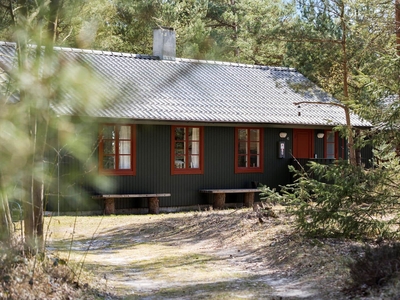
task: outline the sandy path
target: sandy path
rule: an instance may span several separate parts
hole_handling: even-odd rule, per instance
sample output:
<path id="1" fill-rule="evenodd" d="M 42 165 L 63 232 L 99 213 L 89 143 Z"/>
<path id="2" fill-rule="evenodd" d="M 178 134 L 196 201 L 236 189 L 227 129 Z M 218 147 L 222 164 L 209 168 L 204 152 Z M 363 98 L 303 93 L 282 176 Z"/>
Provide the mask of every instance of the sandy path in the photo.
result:
<path id="1" fill-rule="evenodd" d="M 271 256 L 265 255 L 266 245 L 273 243 L 275 236 L 266 234 L 266 228 L 258 228 L 257 220 L 247 218 L 249 211 L 236 212 L 211 212 L 161 215 L 96 217 L 55 217 L 51 219 L 50 234 L 48 241 L 49 249 L 58 251 L 59 255 L 65 257 L 70 256 L 70 262 L 84 262 L 84 267 L 94 273 L 102 290 L 112 298 L 135 299 L 322 299 L 322 295 L 310 282 L 288 276 L 287 271 L 282 272 L 271 264 Z"/>

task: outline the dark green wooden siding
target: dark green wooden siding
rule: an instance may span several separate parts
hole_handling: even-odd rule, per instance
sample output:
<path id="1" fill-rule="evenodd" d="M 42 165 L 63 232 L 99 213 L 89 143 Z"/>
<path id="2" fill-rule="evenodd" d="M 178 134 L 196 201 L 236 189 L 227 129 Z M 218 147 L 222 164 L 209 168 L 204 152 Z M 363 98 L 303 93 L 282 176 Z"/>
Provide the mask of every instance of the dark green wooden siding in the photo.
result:
<path id="1" fill-rule="evenodd" d="M 91 199 L 90 195 L 98 193 L 171 193 L 171 197 L 160 198 L 160 207 L 166 207 L 189 206 L 207 204 L 207 196 L 198 192 L 202 188 L 242 188 L 251 187 L 253 182 L 265 184 L 273 188 L 289 183 L 291 179 L 288 167 L 291 160 L 292 144 L 292 129 L 264 128 L 264 173 L 256 173 L 234 174 L 234 127 L 204 126 L 204 174 L 198 175 L 171 175 L 170 162 L 170 141 L 171 127 L 167 125 L 144 125 L 138 124 L 136 128 L 137 132 L 136 147 L 136 176 L 107 176 L 109 182 L 97 185 L 93 184 L 90 174 L 97 174 L 96 168 L 90 173 L 76 161 L 71 154 L 64 153 L 60 166 L 60 197 L 58 197 L 57 184 L 52 184 L 48 209 L 55 210 L 60 202 L 60 211 L 89 210 L 101 209 L 101 205 L 98 200 Z M 147 199 L 119 199 L 116 204 L 116 208 L 128 208 L 147 207 Z M 278 158 L 278 148 L 279 134 L 282 130 L 287 132 L 285 158 Z M 97 138 L 97 124 L 93 124 L 86 132 L 86 141 L 91 141 L 95 146 Z M 323 157 L 323 139 L 315 139 L 315 151 L 319 157 Z M 227 202 L 233 202 L 242 201 L 239 195 L 227 195 Z M 83 187 L 87 193 L 81 193 L 77 187 Z M 94 151 L 94 161 L 97 161 L 98 151 Z"/>

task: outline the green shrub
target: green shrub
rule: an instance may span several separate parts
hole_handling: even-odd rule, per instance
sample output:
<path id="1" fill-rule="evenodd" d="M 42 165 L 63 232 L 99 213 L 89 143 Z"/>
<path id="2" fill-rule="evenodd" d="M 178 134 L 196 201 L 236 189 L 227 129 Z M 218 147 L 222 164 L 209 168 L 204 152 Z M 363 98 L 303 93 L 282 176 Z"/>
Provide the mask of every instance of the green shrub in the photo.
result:
<path id="1" fill-rule="evenodd" d="M 371 169 L 365 169 L 360 166 L 353 166 L 344 161 L 337 161 L 326 166 L 312 161 L 300 171 L 290 167 L 295 179 L 293 183 L 282 187 L 280 193 L 267 187 L 261 188 L 261 199 L 265 201 L 279 202 L 288 205 L 289 210 L 296 216 L 296 224 L 298 228 L 308 235 L 315 236 L 339 236 L 352 238 L 367 237 L 396 238 L 399 221 L 398 215 L 399 201 L 398 185 L 400 184 L 399 175 L 399 160 L 389 153 L 385 161 Z"/>

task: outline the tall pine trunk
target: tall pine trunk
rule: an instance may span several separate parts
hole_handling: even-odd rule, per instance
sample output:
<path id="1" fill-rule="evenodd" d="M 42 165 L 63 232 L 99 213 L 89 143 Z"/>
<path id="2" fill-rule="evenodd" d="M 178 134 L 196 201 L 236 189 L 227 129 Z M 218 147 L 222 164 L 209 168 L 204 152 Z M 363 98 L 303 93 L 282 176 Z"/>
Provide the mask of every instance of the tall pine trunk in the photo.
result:
<path id="1" fill-rule="evenodd" d="M 355 145 L 354 142 L 354 136 L 353 129 L 351 124 L 350 115 L 350 110 L 348 106 L 347 101 L 349 101 L 348 80 L 349 80 L 348 71 L 347 43 L 346 37 L 347 33 L 347 28 L 345 18 L 345 9 L 344 4 L 345 3 L 341 2 L 340 7 L 340 16 L 342 32 L 341 47 L 342 45 L 343 63 L 342 61 L 343 69 L 343 86 L 344 106 L 346 122 L 348 143 L 349 160 L 351 165 L 357 165 Z"/>

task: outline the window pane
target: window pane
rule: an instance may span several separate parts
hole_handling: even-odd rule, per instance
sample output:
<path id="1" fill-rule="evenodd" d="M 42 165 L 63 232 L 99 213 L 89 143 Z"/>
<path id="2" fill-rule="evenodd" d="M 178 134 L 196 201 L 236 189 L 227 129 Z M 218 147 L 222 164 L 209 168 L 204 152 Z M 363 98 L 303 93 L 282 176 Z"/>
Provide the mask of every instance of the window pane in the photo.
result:
<path id="1" fill-rule="evenodd" d="M 332 143 L 335 141 L 335 137 L 334 139 L 335 135 L 334 132 L 330 131 L 329 131 L 327 135 L 327 142 Z"/>
<path id="2" fill-rule="evenodd" d="M 261 166 L 259 164 L 259 156 L 257 155 L 250 155 L 250 167 L 257 167 Z"/>
<path id="3" fill-rule="evenodd" d="M 189 155 L 194 154 L 199 154 L 200 148 L 200 143 L 198 142 L 189 142 Z"/>
<path id="4" fill-rule="evenodd" d="M 129 126 L 120 126 L 119 137 L 121 139 L 129 139 L 130 141 L 131 137 L 131 127 Z"/>
<path id="5" fill-rule="evenodd" d="M 131 152 L 131 142 L 129 141 L 120 141 L 119 144 L 119 153 L 122 154 L 130 154 Z"/>
<path id="6" fill-rule="evenodd" d="M 125 156 L 120 156 L 119 159 L 119 169 L 130 169 L 131 167 L 131 161 L 130 156 L 126 156 L 124 155 Z"/>
<path id="7" fill-rule="evenodd" d="M 180 141 L 184 140 L 185 136 L 185 128 L 175 128 L 175 140 L 182 140 Z"/>
<path id="8" fill-rule="evenodd" d="M 191 168 L 199 168 L 200 166 L 200 156 L 199 158 L 200 150 L 200 143 L 198 142 L 189 142 L 189 163 L 188 167 Z M 197 134 L 199 133 L 197 130 Z M 196 141 L 198 138 L 197 136 Z"/>
<path id="9" fill-rule="evenodd" d="M 103 128 L 103 138 L 106 139 L 115 139 L 115 130 L 114 126 L 110 125 L 105 125 Z"/>
<path id="10" fill-rule="evenodd" d="M 335 151 L 335 145 L 333 143 L 329 143 L 328 145 L 327 143 L 327 157 L 328 159 L 332 159 L 336 157 L 334 157 Z"/>
<path id="11" fill-rule="evenodd" d="M 103 159 L 103 169 L 115 169 L 115 157 L 113 156 L 104 156 Z"/>
<path id="12" fill-rule="evenodd" d="M 239 129 L 238 132 L 238 139 L 242 141 L 246 141 L 248 140 L 247 135 L 247 131 L 248 133 L 247 129 Z"/>
<path id="13" fill-rule="evenodd" d="M 175 145 L 175 154 L 179 154 L 181 155 L 185 154 L 185 149 L 184 147 L 185 143 L 183 142 L 176 142 Z"/>
<path id="14" fill-rule="evenodd" d="M 184 157 L 180 156 L 175 156 L 175 168 L 182 169 L 180 168 L 185 168 L 185 164 Z"/>
<path id="15" fill-rule="evenodd" d="M 107 140 L 103 142 L 103 153 L 106 154 L 115 154 L 115 142 L 113 140 L 107 141 Z"/>
<path id="16" fill-rule="evenodd" d="M 200 139 L 200 128 L 190 128 L 188 129 L 189 135 L 188 139 L 190 140 L 199 141 Z"/>
<path id="17" fill-rule="evenodd" d="M 247 143 L 245 142 L 239 142 L 238 149 L 238 153 L 241 154 L 247 154 Z"/>
<path id="18" fill-rule="evenodd" d="M 247 163 L 246 156 L 239 156 L 238 159 L 238 167 L 247 167 Z"/>
<path id="19" fill-rule="evenodd" d="M 250 154 L 259 154 L 260 150 L 259 152 L 259 143 L 257 142 L 250 142 Z"/>
<path id="20" fill-rule="evenodd" d="M 199 168 L 200 166 L 200 159 L 199 155 L 191 155 L 189 158 L 189 168 Z"/>
<path id="21" fill-rule="evenodd" d="M 250 129 L 250 141 L 259 141 L 260 139 L 260 130 L 258 129 Z"/>

